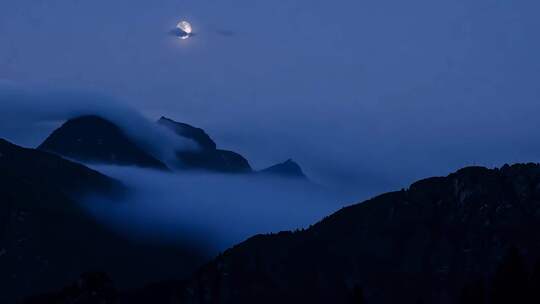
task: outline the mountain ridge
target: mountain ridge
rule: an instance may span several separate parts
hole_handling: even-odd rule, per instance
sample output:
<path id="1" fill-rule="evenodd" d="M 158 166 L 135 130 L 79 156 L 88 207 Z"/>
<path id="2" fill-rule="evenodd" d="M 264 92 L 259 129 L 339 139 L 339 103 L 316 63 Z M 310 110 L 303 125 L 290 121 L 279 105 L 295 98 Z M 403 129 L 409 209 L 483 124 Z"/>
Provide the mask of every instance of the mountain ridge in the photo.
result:
<path id="1" fill-rule="evenodd" d="M 525 253 L 525 260 L 531 263 L 540 257 L 540 236 L 529 232 L 540 230 L 540 164 L 528 164 L 504 165 L 501 169 L 489 169 L 481 167 L 467 167 L 445 177 L 436 177 L 419 180 L 406 189 L 383 194 L 358 204 L 343 208 L 305 230 L 255 236 L 227 250 L 195 274 L 188 288 L 187 303 L 276 303 L 296 303 L 300 302 L 321 303 L 349 303 L 356 286 L 361 286 L 367 303 L 416 303 L 421 299 L 428 303 L 457 303 L 463 284 L 473 278 L 491 278 L 507 249 L 514 247 Z"/>
<path id="2" fill-rule="evenodd" d="M 83 115 L 67 120 L 64 124 L 55 130 L 39 145 L 37 149 L 54 153 L 83 162 L 119 165 L 130 165 L 161 170 L 169 172 L 169 168 L 162 162 L 138 146 L 136 142 L 129 138 L 122 129 L 115 124 L 108 120 L 96 115 Z"/>
<path id="3" fill-rule="evenodd" d="M 195 141 L 199 145 L 200 149 L 191 151 L 177 151 L 176 155 L 181 164 L 183 169 L 202 170 L 212 171 L 224 173 L 250 173 L 253 171 L 247 159 L 238 153 L 231 151 L 219 149 L 215 143 L 203 129 L 197 128 L 185 123 L 181 123 L 162 116 L 157 123 L 162 126 L 171 130 L 179 136 Z"/>
<path id="4" fill-rule="evenodd" d="M 195 141 L 202 149 L 216 150 L 217 146 L 216 144 L 206 132 L 205 130 L 201 128 L 195 127 L 186 123 L 178 122 L 164 116 L 160 116 L 162 117 L 156 122 L 160 125 L 164 126 L 173 131 L 178 135 Z"/>
<path id="5" fill-rule="evenodd" d="M 467 167 L 443 177 L 434 177 L 418 180 L 405 189 L 382 194 L 360 203 L 345 207 L 305 229 L 253 236 L 221 253 L 213 260 L 200 268 L 186 281 L 166 281 L 138 290 L 123 292 L 116 303 L 145 303 L 158 299 L 162 302 L 184 304 L 229 303 L 241 304 L 248 303 L 373 303 L 377 304 L 400 303 L 410 304 L 425 303 L 511 303 L 513 299 L 527 299 L 527 294 L 516 295 L 515 292 L 528 292 L 519 282 L 540 283 L 534 276 L 529 279 L 526 269 L 536 262 L 533 275 L 540 276 L 540 235 L 531 232 L 540 230 L 540 164 L 527 163 L 492 169 L 481 167 Z M 57 304 L 69 303 L 72 294 L 61 291 L 37 299 L 55 299 Z M 94 289 L 82 288 L 77 297 L 86 298 Z M 100 297 L 106 298 L 111 294 L 102 289 Z M 105 286 L 109 280 L 98 274 Z M 532 299 L 540 299 L 540 294 L 531 294 Z M 484 286 L 482 282 L 494 282 Z"/>
<path id="6" fill-rule="evenodd" d="M 23 148 L 11 143 L 6 140 L 0 138 L 0 168 L 3 174 L 8 174 L 15 178 L 23 179 L 28 182 L 42 184 L 42 186 L 60 190 L 64 193 L 71 196 L 84 194 L 88 192 L 96 192 L 109 195 L 122 192 L 125 190 L 120 182 L 78 163 L 68 160 L 56 155 L 35 149 Z"/>

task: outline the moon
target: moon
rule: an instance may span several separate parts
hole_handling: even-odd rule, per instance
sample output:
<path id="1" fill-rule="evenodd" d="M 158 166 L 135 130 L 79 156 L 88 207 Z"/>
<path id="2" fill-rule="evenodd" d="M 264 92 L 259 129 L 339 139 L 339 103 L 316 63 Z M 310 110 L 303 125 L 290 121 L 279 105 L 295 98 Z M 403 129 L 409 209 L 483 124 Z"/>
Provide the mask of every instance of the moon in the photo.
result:
<path id="1" fill-rule="evenodd" d="M 191 25 L 188 21 L 182 20 L 176 26 L 176 31 L 177 35 L 179 38 L 184 40 L 192 36 L 193 30 Z"/>

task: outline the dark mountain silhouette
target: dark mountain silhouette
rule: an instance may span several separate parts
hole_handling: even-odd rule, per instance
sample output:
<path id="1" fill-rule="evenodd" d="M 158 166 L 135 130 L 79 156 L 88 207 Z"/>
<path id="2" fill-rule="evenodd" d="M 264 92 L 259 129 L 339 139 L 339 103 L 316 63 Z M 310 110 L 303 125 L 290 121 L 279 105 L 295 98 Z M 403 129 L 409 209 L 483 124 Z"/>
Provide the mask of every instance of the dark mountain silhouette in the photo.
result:
<path id="1" fill-rule="evenodd" d="M 171 119 L 162 116 L 157 123 L 168 128 L 174 131 L 178 135 L 192 140 L 196 142 L 202 149 L 215 150 L 217 147 L 214 141 L 210 137 L 203 129 L 194 127 L 185 123 L 177 122 Z"/>
<path id="2" fill-rule="evenodd" d="M 180 136 L 193 140 L 200 146 L 200 150 L 188 151 L 177 151 L 177 156 L 184 168 L 189 169 L 196 169 L 229 173 L 246 173 L 253 171 L 247 160 L 241 155 L 235 152 L 220 149 L 216 149 L 216 145 L 212 139 L 208 136 L 204 130 L 189 125 L 184 123 L 180 123 L 170 119 L 163 117 L 157 122 L 161 125 L 170 129 Z"/>
<path id="3" fill-rule="evenodd" d="M 122 186 L 119 182 L 77 163 L 66 160 L 56 155 L 32 149 L 23 148 L 10 143 L 4 139 L 0 139 L 0 171 L 4 177 L 8 176 L 16 180 L 20 180 L 32 185 L 38 185 L 42 188 L 52 191 L 57 191 L 67 195 L 83 194 L 89 192 L 98 192 L 104 194 L 112 194 L 121 190 Z"/>
<path id="4" fill-rule="evenodd" d="M 100 225 L 82 209 L 78 201 L 85 195 L 104 195 L 110 198 L 120 198 L 128 193 L 122 184 L 89 168 L 46 152 L 18 147 L 4 140 L 0 140 L 0 303 L 13 303 L 16 299 L 29 294 L 55 289 L 78 277 L 81 273 L 105 269 L 120 287 L 132 286 L 163 277 L 171 277 L 185 275 L 203 260 L 198 254 L 189 249 L 172 246 L 167 247 L 134 243 L 117 236 Z"/>
<path id="5" fill-rule="evenodd" d="M 468 167 L 448 176 L 425 179 L 411 185 L 409 189 L 384 194 L 362 203 L 342 209 L 306 230 L 256 236 L 228 250 L 198 272 L 186 289 L 184 303 L 352 303 L 458 303 L 465 284 L 475 278 L 486 279 L 500 285 L 508 285 L 508 280 L 522 279 L 523 267 L 529 267 L 540 254 L 540 181 L 540 166 L 536 164 L 520 164 L 492 170 L 480 167 Z M 497 279 L 498 266 L 505 255 L 513 246 L 523 252 L 523 262 L 512 258 L 509 266 L 502 266 L 503 279 Z M 476 283 L 465 292 L 465 299 L 480 298 L 481 283 Z M 523 280 L 513 284 L 510 292 L 521 292 Z M 506 291 L 501 290 L 500 298 L 510 299 Z M 522 299 L 518 294 L 513 299 Z"/>
<path id="6" fill-rule="evenodd" d="M 75 281 L 60 290 L 31 296 L 24 299 L 23 304 L 61 304 L 65 303 L 90 304 L 145 304 L 154 303 L 161 304 L 176 303 L 183 295 L 185 291 L 183 287 L 186 282 L 179 280 L 170 280 L 149 284 L 141 288 L 126 291 L 122 291 L 116 288 L 113 282 L 107 274 L 102 272 L 84 273 Z"/>
<path id="7" fill-rule="evenodd" d="M 104 273 L 83 273 L 77 281 L 64 288 L 59 292 L 48 293 L 30 297 L 24 300 L 24 304 L 52 304 L 65 302 L 83 304 L 110 304 L 117 303 L 119 296 L 117 291 L 111 279 Z"/>
<path id="8" fill-rule="evenodd" d="M 494 275 L 490 277 L 476 278 L 470 278 L 470 282 L 465 285 L 462 290 L 458 304 L 493 304 L 514 303 L 533 304 L 540 303 L 540 293 L 538 277 L 540 264 L 538 260 L 533 264 L 527 262 L 519 249 L 515 247 L 509 248 L 497 267 Z"/>
<path id="9" fill-rule="evenodd" d="M 446 177 L 435 177 L 416 182 L 407 189 L 384 194 L 359 204 L 344 208 L 305 230 L 255 236 L 221 254 L 194 274 L 189 281 L 167 281 L 130 292 L 114 293 L 101 289 L 94 294 L 105 300 L 114 294 L 119 296 L 110 303 L 143 303 L 147 302 L 199 304 L 208 303 L 409 303 L 537 303 L 540 272 L 540 234 L 536 233 L 540 228 L 540 164 L 518 164 L 495 169 L 472 167 L 462 169 Z M 40 299 L 54 299 L 54 303 L 73 303 L 71 294 L 64 289 Z M 77 297 L 84 300 L 90 293 L 83 287 L 76 292 Z M 108 286 L 108 279 L 101 277 L 101 286 Z"/>
<path id="10" fill-rule="evenodd" d="M 163 163 L 142 149 L 133 141 L 116 125 L 109 121 L 97 116 L 91 115 L 70 119 L 52 133 L 37 149 L 52 152 L 73 159 L 84 162 L 123 165 L 129 165 L 167 170 L 167 166 Z"/>
<path id="11" fill-rule="evenodd" d="M 189 169 L 198 169 L 228 173 L 250 173 L 252 170 L 247 160 L 239 154 L 231 151 L 217 149 L 215 150 L 187 151 L 178 151 L 177 156 L 184 166 Z"/>
<path id="12" fill-rule="evenodd" d="M 297 163 L 290 159 L 284 162 L 259 171 L 260 173 L 265 174 L 278 176 L 303 179 L 307 179 L 307 178 L 301 168 Z"/>

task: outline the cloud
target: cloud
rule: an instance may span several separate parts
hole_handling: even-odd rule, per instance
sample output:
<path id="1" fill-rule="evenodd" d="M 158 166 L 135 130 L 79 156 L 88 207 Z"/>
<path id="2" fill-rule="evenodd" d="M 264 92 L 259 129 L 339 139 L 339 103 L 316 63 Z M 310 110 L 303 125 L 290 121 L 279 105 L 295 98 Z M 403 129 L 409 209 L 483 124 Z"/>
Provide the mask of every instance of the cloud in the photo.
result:
<path id="1" fill-rule="evenodd" d="M 143 242 L 179 242 L 199 247 L 212 255 L 254 234 L 301 228 L 314 223 L 347 203 L 344 196 L 330 190 L 301 181 L 257 175 L 219 174 L 191 171 L 170 173 L 131 167 L 103 166 L 91 164 L 93 168 L 125 183 L 132 191 L 123 201 L 111 201 L 97 197 L 90 197 L 81 202 L 97 219 L 128 237 Z M 32 87 L 13 84 L 1 84 L 0 89 L 0 111 L 5 119 L 0 120 L 0 137 L 5 137 L 17 143 L 33 147 L 40 143 L 51 131 L 67 119 L 81 115 L 95 114 L 115 122 L 131 137 L 151 151 L 164 157 L 178 149 L 189 149 L 193 147 L 190 142 L 178 140 L 178 136 L 157 125 L 134 110 L 105 95 L 79 90 L 54 90 L 42 87 Z"/>
<path id="2" fill-rule="evenodd" d="M 0 122 L 0 137 L 4 137 L 18 144 L 33 147 L 38 145 L 56 128 L 66 120 L 74 117 L 91 114 L 100 116 L 117 124 L 131 138 L 150 153 L 166 162 L 176 162 L 175 150 L 195 149 L 196 145 L 192 141 L 181 138 L 164 128 L 160 127 L 154 122 L 143 116 L 135 110 L 111 97 L 93 92 L 86 92 L 82 90 L 53 90 L 49 88 L 22 86 L 14 84 L 0 84 L 0 112 L 3 116 Z"/>
<path id="3" fill-rule="evenodd" d="M 255 234 L 302 228 L 314 223 L 341 207 L 339 195 L 305 183 L 291 180 L 250 175 L 228 175 L 198 172 L 176 173 L 167 173 L 139 168 L 104 166 L 92 166 L 97 170 L 122 181 L 134 191 L 122 202 L 90 198 L 84 203 L 88 210 L 98 219 L 126 236 L 137 239 L 158 242 L 186 242 L 199 245 L 214 254 L 231 246 Z"/>

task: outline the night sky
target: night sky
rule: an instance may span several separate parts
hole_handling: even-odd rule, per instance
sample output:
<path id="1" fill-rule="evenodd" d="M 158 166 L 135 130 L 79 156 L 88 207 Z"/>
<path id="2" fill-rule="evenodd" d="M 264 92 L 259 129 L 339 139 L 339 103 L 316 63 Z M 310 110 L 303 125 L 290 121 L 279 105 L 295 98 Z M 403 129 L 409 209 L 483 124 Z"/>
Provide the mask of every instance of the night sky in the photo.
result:
<path id="1" fill-rule="evenodd" d="M 540 161 L 540 130 L 537 123 L 540 110 L 539 1 L 451 0 L 280 1 L 240 0 L 234 1 L 180 0 L 144 1 L 140 0 L 5 0 L 0 3 L 0 87 L 0 110 L 9 116 L 0 122 L 0 135 L 22 145 L 33 146 L 40 142 L 69 109 L 82 112 L 104 103 L 100 97 L 130 108 L 153 120 L 163 115 L 205 128 L 221 146 L 244 154 L 256 169 L 290 158 L 296 159 L 313 179 L 351 194 L 350 198 L 406 186 L 416 179 L 432 175 L 443 175 L 465 165 L 500 165 L 507 162 Z M 182 19 L 191 21 L 196 35 L 188 40 L 179 40 L 168 33 Z"/>

